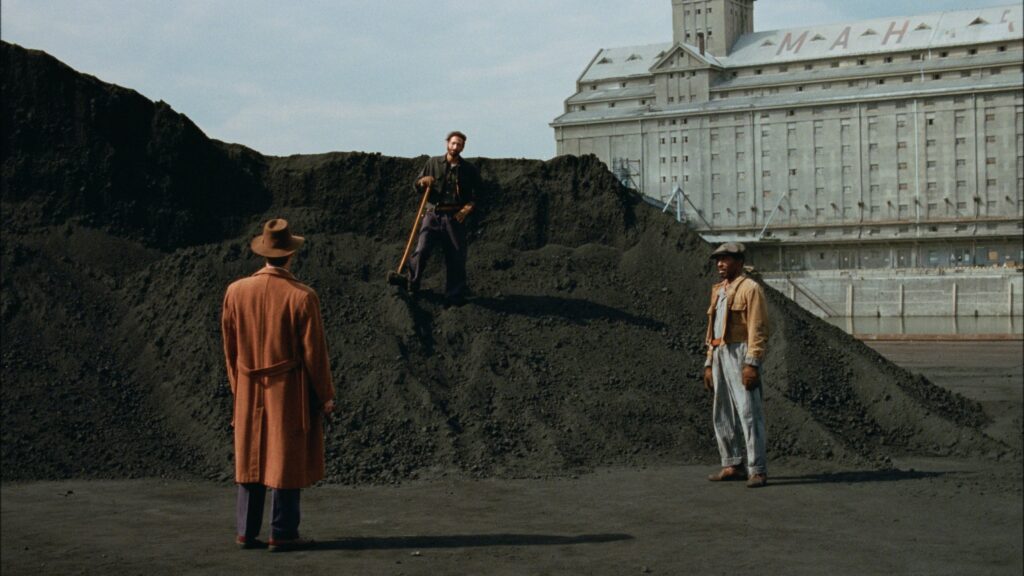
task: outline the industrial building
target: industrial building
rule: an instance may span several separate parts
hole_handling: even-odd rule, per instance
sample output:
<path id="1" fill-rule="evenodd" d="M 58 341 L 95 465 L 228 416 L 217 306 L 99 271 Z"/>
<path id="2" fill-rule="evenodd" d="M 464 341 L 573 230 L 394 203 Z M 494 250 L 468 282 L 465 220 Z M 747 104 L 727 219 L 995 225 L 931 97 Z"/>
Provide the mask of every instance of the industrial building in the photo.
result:
<path id="1" fill-rule="evenodd" d="M 754 31 L 754 0 L 672 0 L 672 42 L 600 49 L 582 73 L 553 126 L 559 154 L 595 154 L 632 187 L 669 206 L 709 240 L 732 238 L 748 242 L 755 265 L 769 272 L 1019 266 L 1024 262 L 1024 18 L 1021 4 L 767 31 Z"/>

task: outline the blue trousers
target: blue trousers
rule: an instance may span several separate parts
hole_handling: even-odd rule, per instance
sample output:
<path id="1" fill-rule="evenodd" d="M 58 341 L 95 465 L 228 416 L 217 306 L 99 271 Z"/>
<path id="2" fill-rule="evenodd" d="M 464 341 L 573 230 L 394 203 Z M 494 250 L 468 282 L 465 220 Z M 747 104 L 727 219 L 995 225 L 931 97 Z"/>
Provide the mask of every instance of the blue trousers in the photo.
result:
<path id="1" fill-rule="evenodd" d="M 255 539 L 261 531 L 267 486 L 256 483 L 238 484 L 236 513 L 237 533 L 248 540 Z M 297 538 L 300 519 L 300 489 L 272 489 L 271 506 L 271 540 L 285 540 Z"/>

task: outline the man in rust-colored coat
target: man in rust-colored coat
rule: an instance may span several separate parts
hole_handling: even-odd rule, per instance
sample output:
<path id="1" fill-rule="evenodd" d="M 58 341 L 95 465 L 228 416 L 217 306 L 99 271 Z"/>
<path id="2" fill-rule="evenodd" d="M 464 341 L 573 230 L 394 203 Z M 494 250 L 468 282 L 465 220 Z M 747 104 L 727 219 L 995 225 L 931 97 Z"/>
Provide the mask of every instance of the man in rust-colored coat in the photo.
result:
<path id="1" fill-rule="evenodd" d="M 271 551 L 307 548 L 314 543 L 298 536 L 300 489 L 312 485 L 324 477 L 324 437 L 321 417 L 334 411 L 334 391 L 317 292 L 296 280 L 290 271 L 293 256 L 305 239 L 291 234 L 285 219 L 272 219 L 265 224 L 262 235 L 251 240 L 252 251 L 266 258 L 266 266 L 251 276 L 230 284 L 223 301 L 222 330 L 228 376 L 234 398 L 233 416 L 236 481 L 239 485 L 237 504 L 237 544 L 244 549 L 269 547 L 257 538 L 261 528 L 266 488 L 272 488 Z"/>

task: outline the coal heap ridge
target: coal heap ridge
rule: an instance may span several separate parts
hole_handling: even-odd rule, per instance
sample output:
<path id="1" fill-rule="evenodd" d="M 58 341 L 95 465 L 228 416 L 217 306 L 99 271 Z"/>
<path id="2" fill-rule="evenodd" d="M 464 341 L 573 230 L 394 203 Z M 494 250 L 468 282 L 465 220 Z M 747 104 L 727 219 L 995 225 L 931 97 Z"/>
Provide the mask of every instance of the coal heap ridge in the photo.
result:
<path id="1" fill-rule="evenodd" d="M 595 157 L 560 157 L 547 161 L 477 159 L 485 183 L 473 226 L 469 273 L 476 297 L 464 307 L 445 308 L 438 295 L 443 265 L 435 260 L 422 297 L 410 301 L 382 281 L 400 254 L 416 203 L 409 184 L 424 160 L 351 153 L 273 157 L 211 139 L 169 106 L 79 73 L 43 53 L 3 43 L 2 288 L 2 448 L 4 480 L 159 476 L 231 479 L 230 395 L 224 372 L 218 321 L 224 287 L 261 266 L 246 246 L 268 217 L 285 217 L 308 239 L 294 272 L 321 294 L 340 411 L 327 430 L 329 482 L 383 482 L 455 472 L 476 476 L 545 476 L 601 466 L 717 461 L 710 421 L 710 400 L 699 383 L 708 288 L 715 281 L 705 241 L 623 188 Z M 765 386 L 770 456 L 823 459 L 842 464 L 884 466 L 891 456 L 906 454 L 999 454 L 1007 449 L 981 433 L 986 419 L 978 406 L 908 373 L 769 290 L 772 331 Z"/>

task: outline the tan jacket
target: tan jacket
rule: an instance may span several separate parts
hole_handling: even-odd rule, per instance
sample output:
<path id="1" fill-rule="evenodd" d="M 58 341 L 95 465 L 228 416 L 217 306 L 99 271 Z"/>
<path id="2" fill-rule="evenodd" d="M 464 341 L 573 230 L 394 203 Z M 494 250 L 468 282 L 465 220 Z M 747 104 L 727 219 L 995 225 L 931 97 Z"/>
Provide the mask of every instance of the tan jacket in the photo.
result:
<path id="1" fill-rule="evenodd" d="M 321 407 L 335 397 L 318 298 L 314 290 L 296 280 L 287 270 L 267 266 L 251 276 L 232 283 L 226 291 L 222 313 L 222 331 L 227 371 L 234 399 L 233 417 L 236 479 L 238 483 L 261 483 L 274 488 L 302 488 L 312 485 L 324 477 L 324 444 Z"/>
<path id="2" fill-rule="evenodd" d="M 726 295 L 728 312 L 723 339 L 725 343 L 734 343 L 747 342 L 746 356 L 759 364 L 764 360 L 769 332 L 766 300 L 763 288 L 759 283 L 741 274 L 729 284 Z M 725 285 L 724 281 L 717 284 L 712 288 L 710 304 L 707 312 L 708 324 L 706 335 L 706 342 L 708 346 L 707 358 L 710 363 L 714 346 L 712 345 L 716 305 L 719 292 Z"/>

